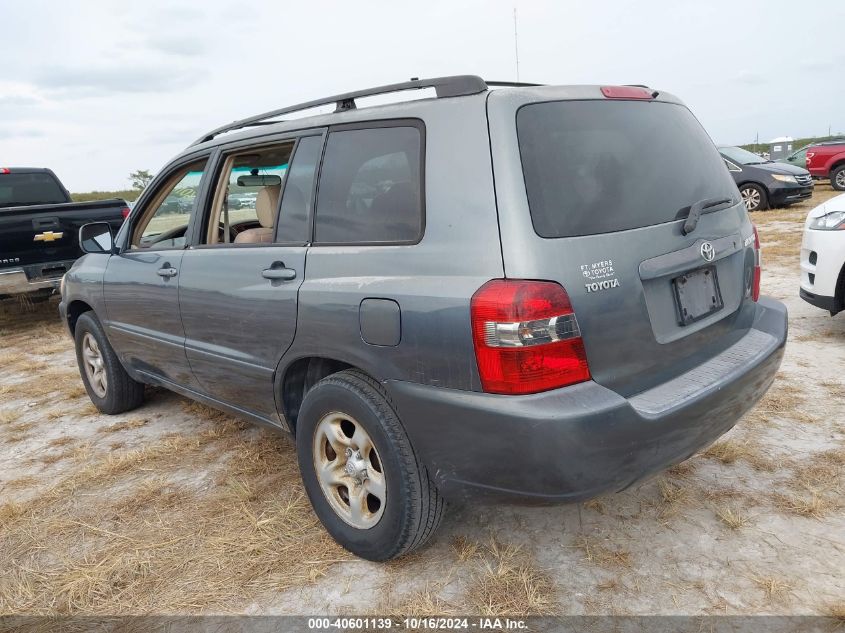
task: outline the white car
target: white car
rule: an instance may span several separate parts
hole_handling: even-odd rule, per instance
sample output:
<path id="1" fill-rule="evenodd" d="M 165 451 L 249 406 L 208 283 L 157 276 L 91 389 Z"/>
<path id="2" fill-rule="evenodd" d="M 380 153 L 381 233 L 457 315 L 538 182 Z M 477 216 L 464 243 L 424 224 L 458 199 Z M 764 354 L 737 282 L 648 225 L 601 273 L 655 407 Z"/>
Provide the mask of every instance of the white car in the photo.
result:
<path id="1" fill-rule="evenodd" d="M 806 219 L 801 252 L 801 280 L 800 297 L 813 305 L 829 311 L 833 315 L 845 309 L 845 193 L 829 200 L 810 211 Z"/>

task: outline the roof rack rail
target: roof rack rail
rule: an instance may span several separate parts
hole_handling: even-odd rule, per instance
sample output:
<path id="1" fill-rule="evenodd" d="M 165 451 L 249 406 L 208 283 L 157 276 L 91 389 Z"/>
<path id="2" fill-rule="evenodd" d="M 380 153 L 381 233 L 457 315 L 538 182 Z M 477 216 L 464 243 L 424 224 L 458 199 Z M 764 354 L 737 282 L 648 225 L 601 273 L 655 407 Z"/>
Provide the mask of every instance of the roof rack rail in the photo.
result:
<path id="1" fill-rule="evenodd" d="M 504 81 L 486 81 L 487 86 L 500 87 L 535 87 L 544 86 L 547 84 L 533 83 L 520 82 Z"/>
<path id="2" fill-rule="evenodd" d="M 267 120 L 288 114 L 334 103 L 336 104 L 336 113 L 356 108 L 355 99 L 365 97 L 410 90 L 434 88 L 438 98 L 470 95 L 486 91 L 488 84 L 480 77 L 473 75 L 457 75 L 425 79 L 413 78 L 410 81 L 380 86 L 323 98 L 267 112 L 233 122 L 215 129 L 205 134 L 191 144 L 193 146 L 210 140 L 223 133 L 257 125 L 268 124 Z"/>

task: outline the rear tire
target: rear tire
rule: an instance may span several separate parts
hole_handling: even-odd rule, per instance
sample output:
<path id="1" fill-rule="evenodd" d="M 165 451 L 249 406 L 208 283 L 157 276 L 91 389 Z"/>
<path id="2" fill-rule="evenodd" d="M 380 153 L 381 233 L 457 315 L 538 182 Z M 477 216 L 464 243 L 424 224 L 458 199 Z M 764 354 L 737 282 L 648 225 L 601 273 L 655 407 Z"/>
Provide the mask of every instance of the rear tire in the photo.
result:
<path id="1" fill-rule="evenodd" d="M 769 208 L 767 193 L 763 187 L 753 183 L 745 183 L 740 188 L 741 196 L 748 212 L 765 210 Z"/>
<path id="2" fill-rule="evenodd" d="M 830 177 L 830 182 L 832 187 L 836 190 L 841 191 L 845 191 L 845 165 L 841 165 L 832 170 Z"/>
<path id="3" fill-rule="evenodd" d="M 144 385 L 131 378 L 122 365 L 110 344 L 100 323 L 95 314 L 89 311 L 81 315 L 76 323 L 74 334 L 77 360 L 83 383 L 92 402 L 100 412 L 111 415 L 122 413 L 140 406 L 144 399 Z"/>
<path id="4" fill-rule="evenodd" d="M 438 528 L 444 512 L 444 502 L 416 453 L 388 397 L 377 381 L 357 370 L 345 370 L 324 378 L 306 393 L 297 419 L 296 438 L 298 460 L 305 488 L 316 514 L 332 537 L 342 546 L 359 557 L 374 561 L 386 561 L 407 553 L 423 545 Z"/>

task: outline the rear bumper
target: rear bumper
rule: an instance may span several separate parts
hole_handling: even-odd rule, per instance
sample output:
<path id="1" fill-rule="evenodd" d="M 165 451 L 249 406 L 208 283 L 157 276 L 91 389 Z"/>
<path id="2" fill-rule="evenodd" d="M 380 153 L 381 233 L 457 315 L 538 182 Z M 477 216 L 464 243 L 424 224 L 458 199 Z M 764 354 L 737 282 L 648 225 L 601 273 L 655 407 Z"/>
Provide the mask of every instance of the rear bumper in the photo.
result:
<path id="1" fill-rule="evenodd" d="M 399 381 L 385 383 L 413 444 L 446 499 L 464 501 L 506 500 L 541 503 L 578 501 L 607 491 L 618 491 L 696 453 L 727 431 L 767 392 L 781 363 L 787 332 L 787 313 L 784 304 L 762 297 L 752 328 L 740 341 L 706 363 L 662 385 L 627 399 L 592 381 L 557 390 L 525 396 L 505 396 L 445 389 Z"/>
<path id="2" fill-rule="evenodd" d="M 73 264 L 74 260 L 54 262 L 33 265 L 21 266 L 9 269 L 0 270 L 0 295 L 13 295 L 27 293 L 45 289 L 54 289 L 59 287 L 63 275 Z"/>

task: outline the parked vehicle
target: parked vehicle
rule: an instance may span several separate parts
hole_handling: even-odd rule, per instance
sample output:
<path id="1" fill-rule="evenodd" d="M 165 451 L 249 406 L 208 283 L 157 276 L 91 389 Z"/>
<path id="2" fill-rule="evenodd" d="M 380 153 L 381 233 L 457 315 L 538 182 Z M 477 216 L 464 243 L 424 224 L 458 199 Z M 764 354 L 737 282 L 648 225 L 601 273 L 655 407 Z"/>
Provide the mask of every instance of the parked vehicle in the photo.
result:
<path id="1" fill-rule="evenodd" d="M 14 295 L 27 294 L 33 301 L 49 297 L 59 285 L 62 276 L 82 253 L 78 241 L 79 227 L 93 221 L 106 221 L 117 231 L 128 212 L 127 202 L 119 199 L 91 202 L 73 203 L 69 193 L 51 170 L 42 168 L 1 167 L 0 172 L 0 298 Z"/>
<path id="2" fill-rule="evenodd" d="M 830 143 L 815 145 L 809 148 L 807 152 L 807 168 L 814 177 L 821 178 L 829 178 L 831 186 L 836 190 L 845 191 L 845 141 L 838 143 Z"/>
<path id="3" fill-rule="evenodd" d="M 799 149 L 788 156 L 777 160 L 777 162 L 789 164 L 803 169 L 807 169 L 806 160 L 806 152 L 812 147 L 819 145 L 842 144 L 845 140 L 845 139 L 837 139 L 808 144 Z"/>
<path id="4" fill-rule="evenodd" d="M 812 196 L 814 184 L 808 170 L 799 167 L 767 160 L 758 155 L 738 147 L 722 146 L 719 151 L 727 167 L 738 187 L 747 210 L 753 212 L 775 207 L 788 206 Z"/>
<path id="5" fill-rule="evenodd" d="M 787 156 L 779 159 L 776 162 L 795 166 L 806 170 L 806 153 L 810 145 L 807 145 Z"/>
<path id="6" fill-rule="evenodd" d="M 801 273 L 800 296 L 813 305 L 829 311 L 832 317 L 845 308 L 845 193 L 829 200 L 810 211 L 806 219 L 801 252 Z"/>
<path id="7" fill-rule="evenodd" d="M 630 86 L 521 86 L 492 90 L 477 76 L 458 76 L 396 84 L 333 97 L 252 117 L 209 132 L 172 161 L 145 191 L 128 223 L 113 238 L 111 227 L 94 223 L 83 228 L 90 253 L 67 274 L 60 311 L 75 341 L 81 374 L 92 401 L 105 414 L 140 406 L 146 382 L 294 434 L 303 482 L 317 515 L 335 540 L 361 557 L 383 561 L 410 551 L 428 540 L 441 520 L 445 500 L 571 502 L 622 489 L 690 456 L 730 429 L 765 393 L 779 368 L 786 338 L 787 314 L 783 304 L 760 296 L 760 253 L 756 231 L 714 145 L 690 111 L 671 94 Z M 198 181 L 199 201 L 180 226 L 148 239 L 162 198 L 190 178 Z M 228 188 L 256 187 L 256 219 L 229 221 L 223 202 Z M 357 98 L 421 88 L 433 89 L 437 97 L 357 108 Z M 286 114 L 329 103 L 337 107 L 329 114 L 266 124 Z"/>

